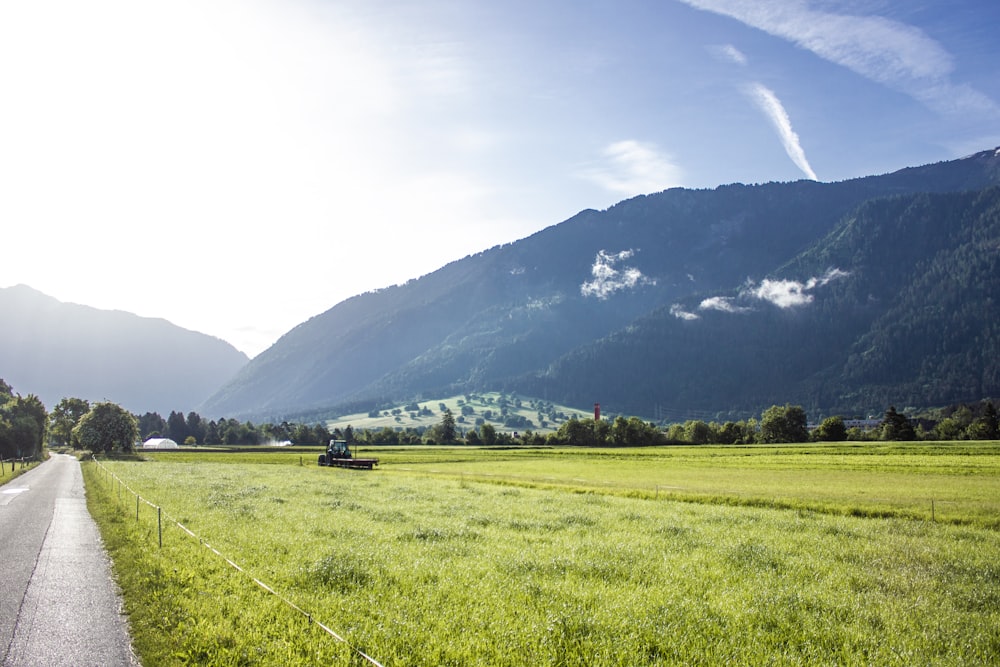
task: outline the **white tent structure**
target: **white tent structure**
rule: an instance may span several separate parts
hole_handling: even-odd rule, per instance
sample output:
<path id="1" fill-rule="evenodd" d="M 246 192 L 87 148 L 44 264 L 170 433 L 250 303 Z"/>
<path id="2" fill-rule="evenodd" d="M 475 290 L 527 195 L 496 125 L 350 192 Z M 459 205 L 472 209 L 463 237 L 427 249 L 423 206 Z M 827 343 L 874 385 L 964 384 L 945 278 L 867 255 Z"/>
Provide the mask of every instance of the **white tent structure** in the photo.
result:
<path id="1" fill-rule="evenodd" d="M 169 438 L 150 438 L 142 443 L 142 449 L 178 449 L 179 447 L 175 441 Z"/>

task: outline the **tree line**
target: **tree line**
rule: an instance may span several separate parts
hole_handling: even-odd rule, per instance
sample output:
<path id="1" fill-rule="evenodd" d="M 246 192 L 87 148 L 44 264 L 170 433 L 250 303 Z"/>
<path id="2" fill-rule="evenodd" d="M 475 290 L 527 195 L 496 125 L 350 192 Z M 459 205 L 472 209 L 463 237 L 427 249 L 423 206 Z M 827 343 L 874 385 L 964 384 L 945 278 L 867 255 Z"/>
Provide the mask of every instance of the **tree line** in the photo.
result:
<path id="1" fill-rule="evenodd" d="M 932 418 L 910 418 L 891 405 L 879 420 L 865 420 L 865 425 L 855 425 L 841 416 L 830 416 L 815 425 L 809 425 L 805 410 L 799 405 L 774 405 L 763 412 L 760 417 L 722 423 L 693 420 L 661 426 L 633 416 L 597 420 L 573 416 L 564 421 L 555 432 L 545 435 L 527 430 L 523 432 L 500 432 L 492 424 L 482 423 L 463 433 L 456 426 L 456 420 L 450 410 L 443 408 L 441 423 L 426 429 L 398 429 L 362 430 L 350 433 L 347 439 L 352 444 L 387 445 L 412 444 L 523 445 L 546 446 L 639 446 L 681 444 L 700 445 L 765 444 L 856 441 L 979 440 L 1000 440 L 997 411 L 990 400 L 971 405 L 958 405 L 943 409 Z"/>
<path id="2" fill-rule="evenodd" d="M 172 411 L 166 419 L 155 412 L 147 412 L 137 418 L 140 440 L 158 437 L 170 438 L 181 445 L 191 446 L 212 445 L 245 446 L 289 443 L 295 445 L 325 444 L 334 436 L 322 423 L 312 424 L 282 422 L 278 424 L 270 423 L 255 424 L 249 421 L 242 422 L 235 419 L 206 420 L 196 412 L 183 413 Z"/>
<path id="3" fill-rule="evenodd" d="M 857 440 L 1000 440 L 998 413 L 992 401 L 950 406 L 934 413 L 931 418 L 909 418 L 891 405 L 880 420 L 869 427 L 851 426 L 840 416 L 829 417 L 811 428 L 804 409 L 796 405 L 771 406 L 757 418 L 722 423 L 693 420 L 661 426 L 637 417 L 617 416 L 611 419 L 568 418 L 552 433 L 500 431 L 491 423 L 479 423 L 470 430 L 462 430 L 453 413 L 441 404 L 441 421 L 431 427 L 366 429 L 341 428 L 329 429 L 322 423 L 254 423 L 230 419 L 206 420 L 197 413 L 171 412 L 166 419 L 153 411 L 137 416 L 111 402 L 92 403 L 80 398 L 63 398 L 49 414 L 35 395 L 22 396 L 0 378 L 0 458 L 38 458 L 47 437 L 50 444 L 99 451 L 131 451 L 138 442 L 153 437 L 165 437 L 187 446 L 246 446 L 276 444 L 325 445 L 330 439 L 342 439 L 353 445 L 416 445 L 423 444 L 572 446 L 636 446 L 682 444 L 762 444 Z"/>

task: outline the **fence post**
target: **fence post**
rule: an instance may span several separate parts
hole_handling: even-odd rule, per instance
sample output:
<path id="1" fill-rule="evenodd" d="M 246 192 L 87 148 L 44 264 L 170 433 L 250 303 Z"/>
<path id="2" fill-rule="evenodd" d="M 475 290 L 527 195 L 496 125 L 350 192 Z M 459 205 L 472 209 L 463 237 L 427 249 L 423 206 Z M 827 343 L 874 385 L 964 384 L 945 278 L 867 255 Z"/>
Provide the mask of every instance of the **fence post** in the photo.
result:
<path id="1" fill-rule="evenodd" d="M 157 508 L 158 532 L 159 547 L 162 548 L 162 528 L 161 513 L 161 509 L 158 505 Z"/>
<path id="2" fill-rule="evenodd" d="M 140 498 L 139 494 L 136 494 L 136 518 L 137 524 L 139 521 L 140 499 Z"/>

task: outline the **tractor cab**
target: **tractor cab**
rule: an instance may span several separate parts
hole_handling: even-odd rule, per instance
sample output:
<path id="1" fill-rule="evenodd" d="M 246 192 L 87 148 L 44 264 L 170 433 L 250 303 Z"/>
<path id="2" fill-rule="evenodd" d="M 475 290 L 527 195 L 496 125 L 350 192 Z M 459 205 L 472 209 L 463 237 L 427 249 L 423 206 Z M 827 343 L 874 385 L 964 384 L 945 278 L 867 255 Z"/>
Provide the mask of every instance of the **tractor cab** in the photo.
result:
<path id="1" fill-rule="evenodd" d="M 352 454 L 345 440 L 330 440 L 327 450 L 327 455 L 328 459 L 348 459 L 352 458 Z"/>

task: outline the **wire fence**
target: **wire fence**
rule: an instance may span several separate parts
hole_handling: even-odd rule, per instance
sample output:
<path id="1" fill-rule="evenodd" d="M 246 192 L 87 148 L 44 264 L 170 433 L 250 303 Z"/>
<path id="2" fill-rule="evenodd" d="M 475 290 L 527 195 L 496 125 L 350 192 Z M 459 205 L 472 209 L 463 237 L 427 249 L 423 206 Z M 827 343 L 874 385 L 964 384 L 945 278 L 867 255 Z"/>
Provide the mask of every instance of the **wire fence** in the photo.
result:
<path id="1" fill-rule="evenodd" d="M 173 524 L 225 562 L 232 568 L 248 578 L 261 589 L 274 596 L 288 607 L 306 617 L 309 623 L 314 624 L 336 640 L 344 644 L 360 657 L 375 667 L 384 667 L 378 661 L 353 645 L 343 636 L 264 582 L 254 576 L 243 567 L 222 553 L 201 537 L 164 511 L 162 507 L 143 497 L 116 474 L 92 456 L 94 463 L 105 473 L 105 480 L 109 485 L 116 484 L 119 499 L 124 492 L 136 497 L 136 522 L 140 521 L 140 509 L 143 503 L 157 511 L 157 530 L 159 547 L 163 546 L 163 521 Z"/>
<path id="2" fill-rule="evenodd" d="M 0 459 L 0 475 L 5 475 L 8 466 L 12 474 L 16 469 L 16 467 L 19 463 L 22 469 L 28 467 L 29 464 L 35 461 L 35 459 L 31 457 L 20 457 L 22 458 Z"/>

